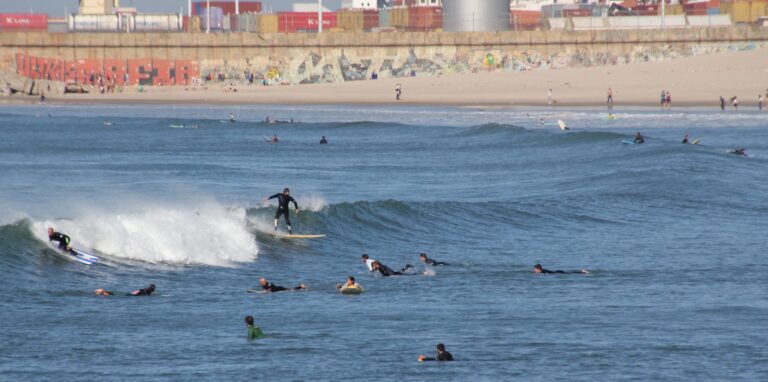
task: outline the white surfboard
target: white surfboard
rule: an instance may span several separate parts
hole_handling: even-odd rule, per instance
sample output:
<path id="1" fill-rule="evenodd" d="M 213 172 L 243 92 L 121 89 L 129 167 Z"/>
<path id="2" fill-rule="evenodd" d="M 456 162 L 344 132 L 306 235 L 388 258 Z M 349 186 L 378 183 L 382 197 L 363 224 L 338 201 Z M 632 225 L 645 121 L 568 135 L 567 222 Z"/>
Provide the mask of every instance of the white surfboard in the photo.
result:
<path id="1" fill-rule="evenodd" d="M 562 120 L 557 120 L 557 124 L 559 128 L 563 131 L 565 131 L 569 130 L 569 129 L 566 123 Z"/>

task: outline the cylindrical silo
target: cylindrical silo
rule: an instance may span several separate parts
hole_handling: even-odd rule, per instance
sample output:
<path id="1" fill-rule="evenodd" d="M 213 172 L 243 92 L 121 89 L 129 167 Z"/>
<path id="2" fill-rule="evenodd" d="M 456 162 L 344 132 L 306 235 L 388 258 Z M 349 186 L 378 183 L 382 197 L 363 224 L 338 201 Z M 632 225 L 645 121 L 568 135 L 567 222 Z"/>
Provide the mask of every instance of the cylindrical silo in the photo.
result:
<path id="1" fill-rule="evenodd" d="M 484 31 L 505 31 L 510 29 L 510 0 L 443 0 L 443 27 L 444 31 L 459 32 Z"/>

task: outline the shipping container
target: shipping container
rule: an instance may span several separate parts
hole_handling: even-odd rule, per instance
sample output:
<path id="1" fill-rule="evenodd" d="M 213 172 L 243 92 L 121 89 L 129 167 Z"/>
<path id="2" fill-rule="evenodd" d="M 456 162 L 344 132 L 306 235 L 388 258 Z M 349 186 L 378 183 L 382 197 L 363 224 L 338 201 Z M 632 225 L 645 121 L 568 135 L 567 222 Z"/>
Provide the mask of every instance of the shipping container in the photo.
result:
<path id="1" fill-rule="evenodd" d="M 409 8 L 401 7 L 403 8 L 394 8 L 390 10 L 390 26 L 400 29 L 404 29 L 408 27 L 408 23 L 409 19 L 408 15 L 409 11 Z"/>
<path id="2" fill-rule="evenodd" d="M 187 31 L 193 33 L 201 32 L 201 20 L 199 16 L 194 16 L 189 18 L 189 25 Z"/>
<path id="3" fill-rule="evenodd" d="M 224 14 L 222 8 L 212 7 L 209 9 L 204 9 L 200 14 L 201 26 L 201 30 L 206 31 L 209 29 L 212 30 L 223 30 L 223 24 Z M 210 21 L 210 29 L 208 24 Z"/>
<path id="4" fill-rule="evenodd" d="M 278 25 L 279 32 L 284 33 L 307 32 L 316 32 L 318 29 L 318 14 L 314 12 L 281 12 L 277 14 L 279 20 Z M 322 14 L 323 20 L 323 28 L 328 28 L 328 29 L 337 27 L 337 21 L 336 14 L 331 12 L 325 12 Z"/>
<path id="5" fill-rule="evenodd" d="M 16 31 L 20 30 L 39 31 L 47 31 L 48 27 L 48 14 L 31 14 L 0 13 L 0 31 L 5 31 L 12 30 Z"/>
<path id="6" fill-rule="evenodd" d="M 68 32 L 68 23 L 67 19 L 54 19 L 48 18 L 48 24 L 47 29 L 48 33 L 64 33 Z"/>
<path id="7" fill-rule="evenodd" d="M 279 30 L 279 19 L 278 15 L 272 14 L 262 14 L 257 16 L 257 26 L 258 32 L 263 33 L 277 33 Z"/>
<path id="8" fill-rule="evenodd" d="M 443 24 L 442 7 L 411 7 L 408 12 L 408 22 L 407 29 L 413 31 L 430 31 L 442 28 Z"/>
<path id="9" fill-rule="evenodd" d="M 533 30 L 541 28 L 541 11 L 517 10 L 512 10 L 510 14 L 510 26 L 512 30 Z"/>
<path id="10" fill-rule="evenodd" d="M 117 32 L 122 30 L 120 23 L 120 17 L 116 15 L 103 15 L 81 14 L 74 14 L 69 16 L 69 30 L 73 32 Z"/>
<path id="11" fill-rule="evenodd" d="M 254 33 L 259 32 L 258 21 L 258 15 L 254 13 L 247 13 L 233 16 L 236 20 L 233 30 L 244 32 Z"/>
<path id="12" fill-rule="evenodd" d="M 390 11 L 387 9 L 382 9 L 379 13 L 379 27 L 382 28 L 386 28 L 391 26 L 390 19 Z"/>
<path id="13" fill-rule="evenodd" d="M 250 13 L 260 13 L 262 10 L 262 6 L 261 2 L 255 1 L 239 1 L 239 14 Z M 222 9 L 224 15 L 231 15 L 236 14 L 235 1 L 211 1 L 210 4 L 211 8 L 215 8 L 214 7 Z M 205 11 L 206 6 L 206 1 L 193 2 L 192 11 L 192 15 L 202 15 Z"/>
<path id="14" fill-rule="evenodd" d="M 131 30 L 142 32 L 178 32 L 182 30 L 183 26 L 183 21 L 181 15 L 177 14 L 137 14 L 133 16 L 132 15 L 133 23 Z"/>

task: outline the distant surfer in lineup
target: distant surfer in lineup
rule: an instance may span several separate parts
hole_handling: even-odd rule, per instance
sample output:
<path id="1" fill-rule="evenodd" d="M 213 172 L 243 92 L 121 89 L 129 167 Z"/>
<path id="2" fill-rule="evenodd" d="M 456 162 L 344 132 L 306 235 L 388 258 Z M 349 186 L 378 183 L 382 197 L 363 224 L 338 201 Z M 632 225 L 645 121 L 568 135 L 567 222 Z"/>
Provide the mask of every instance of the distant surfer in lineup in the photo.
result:
<path id="1" fill-rule="evenodd" d="M 231 123 L 236 122 L 235 117 L 233 113 L 229 113 L 229 117 L 228 121 Z"/>
<path id="2" fill-rule="evenodd" d="M 689 142 L 689 135 L 686 134 L 683 139 L 682 142 L 682 144 L 688 144 Z"/>
<path id="3" fill-rule="evenodd" d="M 374 272 L 373 263 L 377 261 L 374 260 L 369 258 L 368 254 L 363 254 L 361 257 L 363 263 L 365 263 L 367 267 L 370 272 Z"/>
<path id="4" fill-rule="evenodd" d="M 633 142 L 636 144 L 643 144 L 644 142 L 644 138 L 638 131 L 635 137 Z"/>
<path id="5" fill-rule="evenodd" d="M 418 359 L 419 362 L 430 361 L 454 361 L 452 354 L 445 349 L 445 344 L 439 343 L 436 347 L 436 357 L 427 357 L 421 354 Z"/>
<path id="6" fill-rule="evenodd" d="M 289 204 L 293 202 L 295 209 L 297 215 L 301 212 L 296 201 L 290 194 L 289 188 L 284 188 L 282 193 L 275 194 L 269 197 L 264 198 L 263 202 L 267 204 L 268 200 L 278 198 L 278 207 L 274 219 L 274 228 L 276 232 L 277 230 L 280 216 L 284 216 L 286 224 L 289 234 L 292 234 L 292 228 L 290 220 L 289 211 Z"/>
<path id="7" fill-rule="evenodd" d="M 270 293 L 275 292 L 285 291 L 292 290 L 301 290 L 305 289 L 305 284 L 300 284 L 292 289 L 287 288 L 282 286 L 279 286 L 269 282 L 264 278 L 260 278 L 259 283 L 263 290 Z"/>
<path id="8" fill-rule="evenodd" d="M 250 315 L 245 317 L 245 323 L 247 327 L 248 335 L 248 339 L 256 339 L 266 337 L 262 331 L 259 327 L 254 324 L 254 318 Z"/>
<path id="9" fill-rule="evenodd" d="M 271 143 L 278 143 L 279 141 L 279 140 L 276 134 L 273 134 L 273 137 L 271 139 Z"/>
<path id="10" fill-rule="evenodd" d="M 421 253 L 419 256 L 420 261 L 430 266 L 445 266 L 449 265 L 448 263 L 440 262 L 437 261 L 428 257 L 429 256 L 425 253 Z"/>
<path id="11" fill-rule="evenodd" d="M 556 270 L 554 271 L 543 268 L 541 264 L 536 264 L 534 267 L 534 273 L 537 274 L 571 274 L 571 272 L 568 272 L 560 270 Z M 577 273 L 588 274 L 589 270 L 583 269 L 578 272 L 574 272 L 572 273 Z"/>
<path id="12" fill-rule="evenodd" d="M 155 290 L 156 288 L 154 284 L 151 284 L 146 288 L 135 290 L 127 294 L 129 296 L 148 296 L 152 294 Z"/>
<path id="13" fill-rule="evenodd" d="M 322 136 L 321 141 L 320 139 L 320 144 L 328 144 L 328 142 L 325 136 Z"/>
<path id="14" fill-rule="evenodd" d="M 729 153 L 732 154 L 739 156 L 747 156 L 747 154 L 745 148 L 735 148 L 737 149 L 730 150 Z"/>
<path id="15" fill-rule="evenodd" d="M 63 251 L 71 251 L 70 243 L 71 241 L 69 236 L 65 234 L 58 232 L 54 231 L 53 227 L 49 227 L 47 232 L 48 232 L 49 241 L 54 241 L 58 242 L 58 248 Z"/>

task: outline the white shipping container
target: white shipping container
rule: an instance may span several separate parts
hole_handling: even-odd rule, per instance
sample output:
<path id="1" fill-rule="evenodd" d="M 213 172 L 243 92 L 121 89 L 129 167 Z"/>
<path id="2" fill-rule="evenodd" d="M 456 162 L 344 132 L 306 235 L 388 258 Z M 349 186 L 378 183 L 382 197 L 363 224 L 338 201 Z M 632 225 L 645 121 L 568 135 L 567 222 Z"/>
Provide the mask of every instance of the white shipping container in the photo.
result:
<path id="1" fill-rule="evenodd" d="M 77 14 L 69 15 L 69 30 L 73 32 L 116 32 L 121 30 L 120 25 L 120 18 L 116 15 L 97 15 Z"/>
<path id="2" fill-rule="evenodd" d="M 178 14 L 136 14 L 133 18 L 133 23 L 132 30 L 143 32 L 147 31 L 162 32 L 160 31 L 177 32 L 182 31 L 183 25 L 182 16 Z"/>

